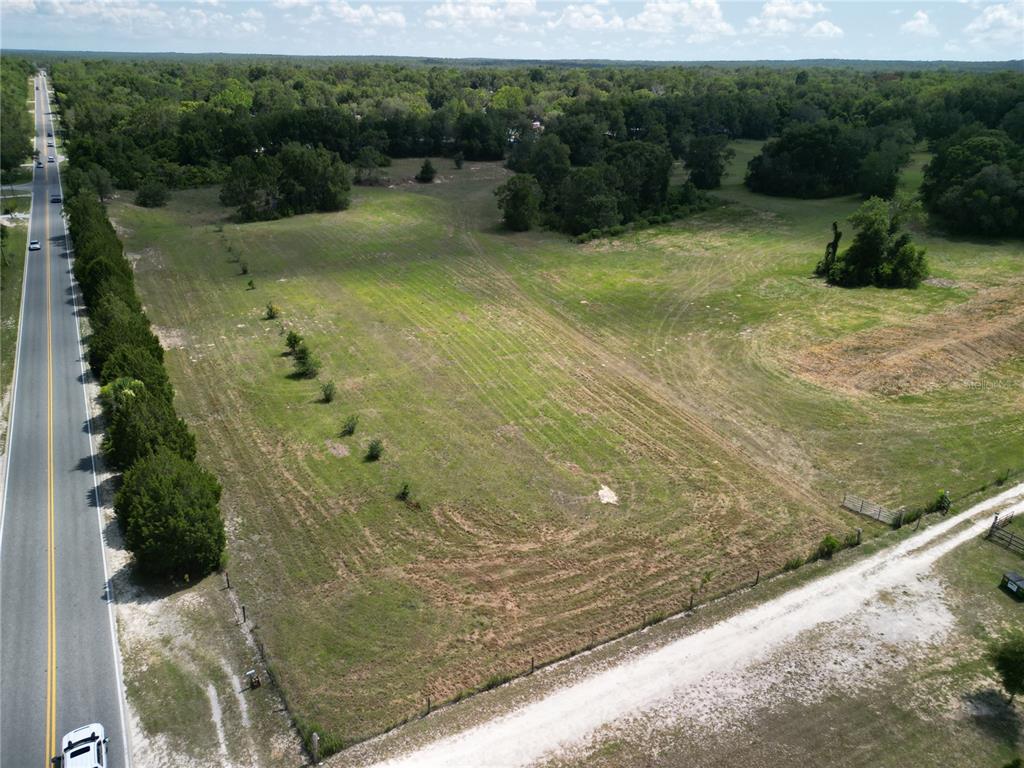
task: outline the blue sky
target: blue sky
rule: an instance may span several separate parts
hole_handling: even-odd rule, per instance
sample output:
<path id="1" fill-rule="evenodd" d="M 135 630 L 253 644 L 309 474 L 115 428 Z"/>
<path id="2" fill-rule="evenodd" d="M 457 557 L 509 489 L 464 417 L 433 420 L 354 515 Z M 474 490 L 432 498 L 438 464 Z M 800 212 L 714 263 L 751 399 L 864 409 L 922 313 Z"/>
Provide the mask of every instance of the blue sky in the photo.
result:
<path id="1" fill-rule="evenodd" d="M 765 2 L 730 2 L 726 0 L 676 0 L 561 2 L 534 0 L 428 0 L 379 2 L 364 0 L 0 0 L 0 42 L 4 48 L 79 50 L 213 52 L 342 55 L 378 54 L 455 57 L 644 59 L 651 60 L 766 59 L 823 58 L 1000 60 L 1024 58 L 1024 0 L 927 2 L 772 0 Z"/>

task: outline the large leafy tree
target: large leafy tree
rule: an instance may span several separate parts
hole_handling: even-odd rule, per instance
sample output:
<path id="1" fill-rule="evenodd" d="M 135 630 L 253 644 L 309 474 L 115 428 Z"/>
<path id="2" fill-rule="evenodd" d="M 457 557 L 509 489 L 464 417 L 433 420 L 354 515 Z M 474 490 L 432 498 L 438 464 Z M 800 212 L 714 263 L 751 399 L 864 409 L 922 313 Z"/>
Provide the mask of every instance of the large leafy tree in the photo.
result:
<path id="1" fill-rule="evenodd" d="M 936 155 L 926 168 L 921 193 L 928 210 L 944 225 L 953 231 L 993 236 L 1024 235 L 1024 149 L 1001 130 L 989 130 L 975 125 L 961 130 L 941 145 Z"/>
<path id="2" fill-rule="evenodd" d="M 605 162 L 614 170 L 619 208 L 625 221 L 632 221 L 642 213 L 655 212 L 664 206 L 668 196 L 669 180 L 672 164 L 672 157 L 666 146 L 644 141 L 631 141 L 613 144 L 605 154 Z"/>
<path id="3" fill-rule="evenodd" d="M 695 137 L 689 141 L 683 154 L 683 159 L 690 173 L 690 179 L 698 189 L 715 189 L 719 187 L 728 161 L 736 153 L 728 147 L 728 138 L 721 134 Z"/>
<path id="4" fill-rule="evenodd" d="M 537 220 L 540 205 L 543 196 L 541 188 L 537 181 L 531 174 L 517 174 L 495 190 L 499 208 L 502 212 L 504 223 L 510 230 L 521 231 L 529 230 Z"/>
<path id="5" fill-rule="evenodd" d="M 600 229 L 619 224 L 623 218 L 619 209 L 615 173 L 610 167 L 599 165 L 573 169 L 563 181 L 560 195 L 563 227 L 568 233 L 577 235 L 595 228 Z"/>
<path id="6" fill-rule="evenodd" d="M 873 196 L 848 218 L 857 231 L 849 249 L 840 255 L 829 255 L 816 267 L 816 273 L 835 284 L 847 287 L 871 285 L 892 288 L 916 288 L 927 274 L 928 268 L 924 249 L 914 245 L 909 234 L 903 230 L 903 219 L 913 215 L 912 205 L 902 200 L 888 201 Z"/>
<path id="7" fill-rule="evenodd" d="M 126 546 L 133 555 L 139 570 L 148 575 L 163 577 L 200 577 L 219 567 L 226 542 L 223 522 L 219 508 L 221 489 L 215 478 L 193 462 L 182 458 L 172 450 L 162 448 L 137 462 L 124 476 L 124 483 L 115 498 L 115 512 L 124 534 Z"/>
<path id="8" fill-rule="evenodd" d="M 993 645 L 989 652 L 989 660 L 995 668 L 1002 684 L 1008 695 L 1011 703 L 1016 695 L 1024 693 L 1024 632 L 1017 631 L 1006 639 Z"/>

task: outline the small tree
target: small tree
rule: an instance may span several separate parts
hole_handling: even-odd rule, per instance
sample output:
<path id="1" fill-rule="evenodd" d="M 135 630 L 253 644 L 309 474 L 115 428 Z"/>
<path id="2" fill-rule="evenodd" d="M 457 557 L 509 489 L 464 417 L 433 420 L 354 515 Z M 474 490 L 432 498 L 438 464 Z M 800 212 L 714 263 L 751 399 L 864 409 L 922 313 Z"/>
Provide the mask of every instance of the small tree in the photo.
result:
<path id="1" fill-rule="evenodd" d="M 156 178 L 151 177 L 143 181 L 136 194 L 135 201 L 137 205 L 145 207 L 160 207 L 166 204 L 168 199 L 168 189 L 166 185 Z"/>
<path id="2" fill-rule="evenodd" d="M 818 547 L 817 552 L 818 557 L 824 559 L 830 559 L 834 554 L 840 550 L 842 546 L 840 542 L 835 536 L 828 534 L 823 538 Z"/>
<path id="3" fill-rule="evenodd" d="M 453 159 L 454 165 L 457 170 L 461 170 L 464 165 L 464 156 L 463 152 L 459 151 L 453 155 Z"/>
<path id="4" fill-rule="evenodd" d="M 991 646 L 988 656 L 990 662 L 995 668 L 1012 705 L 1015 695 L 1024 693 L 1024 632 L 1016 631 L 1008 638 Z"/>
<path id="5" fill-rule="evenodd" d="M 249 266 L 247 261 L 240 261 L 239 266 L 240 274 L 244 276 L 245 275 L 249 274 Z M 250 285 L 253 283 L 250 279 Z"/>
<path id="6" fill-rule="evenodd" d="M 319 373 L 320 367 L 320 360 L 311 352 L 306 344 L 302 342 L 296 348 L 293 353 L 293 363 L 295 371 L 295 375 L 300 378 L 313 378 Z"/>
<path id="7" fill-rule="evenodd" d="M 255 284 L 253 279 L 249 279 L 247 285 L 247 290 L 255 290 Z"/>
<path id="8" fill-rule="evenodd" d="M 365 462 L 376 462 L 381 458 L 384 448 L 382 441 L 377 438 L 375 438 L 370 441 L 365 458 Z"/>
<path id="9" fill-rule="evenodd" d="M 543 195 L 540 185 L 532 175 L 526 174 L 517 174 L 494 190 L 506 226 L 510 229 L 516 231 L 525 231 L 530 229 L 537 220 Z"/>
<path id="10" fill-rule="evenodd" d="M 935 509 L 943 515 L 947 514 L 951 508 L 951 499 L 947 490 L 943 490 L 939 494 L 935 502 Z"/>
<path id="11" fill-rule="evenodd" d="M 275 319 L 279 316 L 280 312 L 279 307 L 271 302 L 267 302 L 265 312 L 265 319 L 271 320 Z"/>
<path id="12" fill-rule="evenodd" d="M 409 483 L 405 481 L 402 485 L 400 489 L 396 495 L 396 500 L 405 502 L 409 499 L 411 492 Z"/>
<path id="13" fill-rule="evenodd" d="M 359 421 L 358 416 L 353 414 L 348 416 L 343 424 L 340 434 L 343 437 L 352 436 L 355 432 Z"/>
<path id="14" fill-rule="evenodd" d="M 125 473 L 123 485 L 116 495 L 114 505 L 115 513 L 125 537 L 125 543 L 141 571 L 151 576 L 203 576 L 219 566 L 223 554 L 226 536 L 219 506 L 221 488 L 214 477 L 193 462 L 184 459 L 171 450 L 162 448 L 155 453 L 140 460 Z"/>
<path id="15" fill-rule="evenodd" d="M 420 170 L 415 177 L 416 181 L 423 183 L 431 183 L 434 179 L 436 175 L 436 170 L 428 157 L 423 163 Z"/>
<path id="16" fill-rule="evenodd" d="M 298 333 L 292 330 L 287 333 L 286 340 L 286 345 L 290 353 L 294 354 L 296 350 L 303 342 L 303 337 Z"/>
<path id="17" fill-rule="evenodd" d="M 336 391 L 336 384 L 332 381 L 321 382 L 321 395 L 323 403 L 330 403 L 335 399 Z"/>

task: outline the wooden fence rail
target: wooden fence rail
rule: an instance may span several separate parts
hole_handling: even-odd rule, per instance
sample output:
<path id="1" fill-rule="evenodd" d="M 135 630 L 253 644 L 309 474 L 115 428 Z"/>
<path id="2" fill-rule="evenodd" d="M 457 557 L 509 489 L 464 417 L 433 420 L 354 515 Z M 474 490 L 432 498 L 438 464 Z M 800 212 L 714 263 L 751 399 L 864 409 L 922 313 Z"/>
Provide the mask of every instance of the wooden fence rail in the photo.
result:
<path id="1" fill-rule="evenodd" d="M 842 507 L 875 520 L 897 527 L 902 523 L 902 511 L 891 511 L 882 506 L 847 492 L 842 500 Z"/>
<path id="2" fill-rule="evenodd" d="M 1002 515 L 996 514 L 991 527 L 986 538 L 1018 554 L 1024 556 L 1024 537 L 1004 529 L 1014 519 L 1015 514 L 1011 513 L 1007 515 Z"/>

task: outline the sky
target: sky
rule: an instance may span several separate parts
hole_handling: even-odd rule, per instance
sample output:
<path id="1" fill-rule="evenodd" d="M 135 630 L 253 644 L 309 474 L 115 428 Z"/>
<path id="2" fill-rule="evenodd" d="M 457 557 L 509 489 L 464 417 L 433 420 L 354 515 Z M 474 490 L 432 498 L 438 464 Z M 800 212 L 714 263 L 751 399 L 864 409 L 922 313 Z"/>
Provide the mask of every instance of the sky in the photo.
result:
<path id="1" fill-rule="evenodd" d="M 133 0 L 0 0 L 0 45 L 5 48 L 62 50 L 212 52 L 328 55 L 399 55 L 462 58 L 669 60 L 726 60 L 832 58 L 933 60 L 1003 60 L 1024 58 L 1024 0 L 950 0 L 946 2 L 896 2 L 877 0 L 733 2 L 729 0 L 666 0 L 562 2 L 535 0 Z"/>

